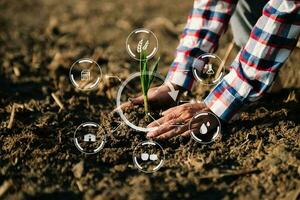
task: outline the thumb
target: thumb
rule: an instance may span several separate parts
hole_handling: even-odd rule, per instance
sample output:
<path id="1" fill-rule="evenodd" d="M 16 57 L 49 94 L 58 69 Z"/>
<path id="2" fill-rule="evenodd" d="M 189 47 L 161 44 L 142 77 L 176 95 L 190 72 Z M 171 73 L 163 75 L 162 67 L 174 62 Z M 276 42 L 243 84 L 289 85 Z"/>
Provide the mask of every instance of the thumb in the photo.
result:
<path id="1" fill-rule="evenodd" d="M 130 102 L 134 105 L 142 104 L 143 102 L 143 97 L 141 96 L 131 99 L 129 99 L 129 103 Z"/>
<path id="2" fill-rule="evenodd" d="M 124 109 L 132 107 L 134 105 L 142 104 L 143 102 L 143 97 L 139 96 L 141 97 L 133 98 L 134 99 L 129 99 L 129 101 L 128 101 L 124 103 L 123 103 L 112 111 L 113 113 L 116 112 L 121 109 Z"/>

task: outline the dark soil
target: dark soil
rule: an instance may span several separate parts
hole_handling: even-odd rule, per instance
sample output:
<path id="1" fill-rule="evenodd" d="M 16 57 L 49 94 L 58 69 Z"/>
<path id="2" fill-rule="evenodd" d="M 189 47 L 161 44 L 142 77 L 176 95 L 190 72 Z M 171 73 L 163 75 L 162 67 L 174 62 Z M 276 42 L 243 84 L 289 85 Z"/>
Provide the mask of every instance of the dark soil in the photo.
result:
<path id="1" fill-rule="evenodd" d="M 164 166 L 158 171 L 152 174 L 146 174 L 137 170 L 132 161 L 132 153 L 135 146 L 146 139 L 145 133 L 135 131 L 124 124 L 114 130 L 122 121 L 117 113 L 110 113 L 115 107 L 115 96 L 120 84 L 117 79 L 103 79 L 97 91 L 84 92 L 76 91 L 68 79 L 70 65 L 81 57 L 93 58 L 102 68 L 104 74 L 115 75 L 124 80 L 132 73 L 138 71 L 138 63 L 130 58 L 126 52 L 124 43 L 128 34 L 135 28 L 146 27 L 152 30 L 158 37 L 160 44 L 158 53 L 161 57 L 160 73 L 165 74 L 173 58 L 173 54 L 178 42 L 178 36 L 186 20 L 192 2 L 175 0 L 154 1 L 111 1 L 107 0 L 95 1 L 50 0 L 46 1 L 29 0 L 17 1 L 1 0 L 0 5 L 0 120 L 0 199 L 236 199 L 300 199 L 300 74 L 298 61 L 300 53 L 297 48 L 280 74 L 285 88 L 275 95 L 267 95 L 257 105 L 252 105 L 242 112 L 241 118 L 232 124 L 224 126 L 223 134 L 219 141 L 208 145 L 200 145 L 190 138 L 177 137 L 167 141 L 158 141 L 165 151 L 166 159 Z M 108 136 L 105 146 L 99 153 L 87 156 L 79 152 L 72 141 L 75 128 L 86 121 L 92 121 L 103 125 Z M 222 40 L 218 54 L 222 57 L 231 38 L 230 30 Z M 142 108 L 137 108 L 127 113 L 139 123 L 146 124 L 140 113 Z M 208 88 L 199 86 L 194 92 L 194 97 L 201 99 L 207 94 Z M 50 94 L 55 93 L 65 107 L 61 110 Z M 14 106 L 15 112 L 13 124 L 9 127 L 10 117 Z M 154 110 L 157 115 L 161 110 Z"/>

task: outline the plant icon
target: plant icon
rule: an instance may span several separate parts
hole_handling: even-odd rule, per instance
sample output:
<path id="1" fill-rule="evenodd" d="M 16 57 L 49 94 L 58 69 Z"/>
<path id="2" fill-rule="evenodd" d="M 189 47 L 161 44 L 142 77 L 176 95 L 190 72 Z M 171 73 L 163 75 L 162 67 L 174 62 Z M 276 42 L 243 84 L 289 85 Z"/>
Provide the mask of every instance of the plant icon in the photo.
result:
<path id="1" fill-rule="evenodd" d="M 137 47 L 137 52 L 140 53 L 143 51 L 146 51 L 149 45 L 149 41 L 148 39 L 144 45 L 143 44 L 143 39 L 141 39 L 138 44 Z"/>

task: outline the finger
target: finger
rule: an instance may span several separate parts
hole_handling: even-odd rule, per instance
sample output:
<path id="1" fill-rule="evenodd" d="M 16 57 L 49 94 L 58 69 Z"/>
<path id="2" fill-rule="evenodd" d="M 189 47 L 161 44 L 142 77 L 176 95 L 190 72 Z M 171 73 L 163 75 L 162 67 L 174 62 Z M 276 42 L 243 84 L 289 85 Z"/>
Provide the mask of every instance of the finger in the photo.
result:
<path id="1" fill-rule="evenodd" d="M 186 125 L 179 127 L 174 127 L 170 130 L 164 133 L 159 136 L 160 139 L 168 139 L 181 134 L 187 131 L 188 130 L 188 126 Z"/>
<path id="2" fill-rule="evenodd" d="M 182 112 L 176 113 L 173 112 L 168 115 L 164 116 L 160 119 L 155 121 L 148 125 L 149 129 L 151 125 L 151 127 L 154 127 L 158 125 L 169 124 L 171 126 L 177 127 L 185 125 L 189 120 L 189 118 L 182 116 Z"/>
<path id="3" fill-rule="evenodd" d="M 130 99 L 131 103 L 135 105 L 140 104 L 144 103 L 143 102 L 143 98 L 144 97 L 140 96 L 132 99 Z"/>
<path id="4" fill-rule="evenodd" d="M 125 108 L 130 108 L 134 105 L 142 104 L 143 102 L 143 97 L 139 96 L 139 97 L 131 99 L 129 99 L 129 101 L 122 104 L 118 107 L 113 110 L 112 112 L 116 112 L 121 109 L 122 110 L 127 109 Z"/>
<path id="5" fill-rule="evenodd" d="M 165 140 L 172 137 L 176 135 L 176 131 L 173 129 L 175 128 L 172 129 L 169 131 L 157 137 L 157 139 Z"/>
<path id="6" fill-rule="evenodd" d="M 164 124 L 160 126 L 159 125 L 158 129 L 154 130 L 156 131 L 151 131 L 147 133 L 147 137 L 154 138 L 154 137 L 158 137 L 160 135 L 165 133 L 169 131 L 173 128 L 175 127 L 171 127 L 170 124 Z"/>
<path id="7" fill-rule="evenodd" d="M 167 115 L 174 112 L 175 111 L 179 111 L 186 106 L 188 105 L 186 104 L 181 104 L 183 105 L 176 106 L 169 109 L 163 112 L 162 113 L 163 117 L 165 115 Z"/>
<path id="8" fill-rule="evenodd" d="M 162 113 L 163 116 L 167 115 L 173 112 L 174 112 L 174 110 L 178 109 L 178 106 L 177 106 L 170 108 L 167 110 L 163 112 Z"/>
<path id="9" fill-rule="evenodd" d="M 190 136 L 190 132 L 191 134 L 190 130 L 186 131 L 180 135 L 183 137 L 187 137 Z"/>
<path id="10" fill-rule="evenodd" d="M 183 110 L 191 108 L 195 108 L 199 110 L 204 109 L 206 107 L 204 103 L 187 103 L 180 105 L 169 109 L 163 112 L 162 115 L 164 116 L 169 114 L 173 112 L 174 112 L 174 110 L 182 109 Z"/>
<path id="11" fill-rule="evenodd" d="M 129 108 L 133 106 L 134 105 L 130 102 L 126 102 L 122 104 L 116 108 L 112 111 L 113 113 L 116 112 L 120 110 L 124 110 L 125 108 Z"/>
<path id="12" fill-rule="evenodd" d="M 147 128 L 157 127 L 159 123 L 160 126 L 161 125 L 171 120 L 176 118 L 176 115 L 174 114 L 169 114 L 171 115 L 164 116 L 159 119 L 154 121 L 147 126 Z"/>
<path id="13" fill-rule="evenodd" d="M 202 124 L 206 122 L 201 118 L 196 119 L 194 118 L 193 118 L 190 122 L 190 128 L 193 129 L 199 129 Z"/>

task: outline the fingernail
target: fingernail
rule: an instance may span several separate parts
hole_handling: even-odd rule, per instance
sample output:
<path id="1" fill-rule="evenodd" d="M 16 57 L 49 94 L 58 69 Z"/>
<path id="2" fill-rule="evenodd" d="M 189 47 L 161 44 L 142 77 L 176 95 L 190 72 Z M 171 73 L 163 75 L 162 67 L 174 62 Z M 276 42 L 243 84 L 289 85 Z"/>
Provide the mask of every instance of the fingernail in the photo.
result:
<path id="1" fill-rule="evenodd" d="M 165 138 L 161 136 L 158 136 L 157 139 L 160 140 L 164 140 Z"/>
<path id="2" fill-rule="evenodd" d="M 112 112 L 112 114 L 116 113 L 117 111 L 117 109 L 114 109 Z"/>
<path id="3" fill-rule="evenodd" d="M 152 132 L 148 132 L 147 135 L 147 137 L 153 137 L 153 133 Z"/>

